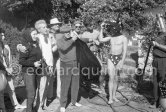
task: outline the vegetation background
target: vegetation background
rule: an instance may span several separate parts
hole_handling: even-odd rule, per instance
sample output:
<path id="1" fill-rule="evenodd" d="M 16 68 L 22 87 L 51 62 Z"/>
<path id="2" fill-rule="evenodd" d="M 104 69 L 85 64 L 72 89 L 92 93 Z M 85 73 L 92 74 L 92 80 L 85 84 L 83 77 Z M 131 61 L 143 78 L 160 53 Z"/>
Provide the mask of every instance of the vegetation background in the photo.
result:
<path id="1" fill-rule="evenodd" d="M 156 17 L 155 13 L 162 12 L 163 10 L 163 18 L 166 18 L 164 10 L 166 9 L 166 0 L 0 0 L 0 28 L 5 29 L 6 39 L 7 43 L 9 44 L 12 51 L 13 63 L 18 63 L 19 54 L 16 49 L 16 45 L 21 42 L 22 38 L 22 33 L 26 27 L 33 26 L 36 20 L 41 19 L 45 19 L 49 24 L 49 20 L 53 17 L 56 17 L 64 23 L 72 22 L 73 20 L 78 18 L 84 20 L 88 16 L 93 18 L 93 22 L 96 23 L 96 28 L 103 21 L 108 20 L 115 21 L 119 23 L 125 32 L 129 35 L 133 35 L 137 31 L 141 31 L 145 33 L 150 33 L 154 32 L 155 25 L 156 21 Z M 16 77 L 16 85 L 22 84 L 20 77 Z"/>

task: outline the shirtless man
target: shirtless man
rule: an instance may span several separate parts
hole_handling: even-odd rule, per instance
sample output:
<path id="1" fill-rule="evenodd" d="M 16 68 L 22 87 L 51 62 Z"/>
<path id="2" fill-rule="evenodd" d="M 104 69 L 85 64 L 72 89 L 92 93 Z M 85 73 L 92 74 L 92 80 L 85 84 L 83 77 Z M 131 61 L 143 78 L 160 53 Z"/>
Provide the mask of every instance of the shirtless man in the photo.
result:
<path id="1" fill-rule="evenodd" d="M 100 42 L 105 42 L 110 41 L 110 49 L 108 57 L 107 67 L 109 76 L 109 99 L 108 103 L 110 104 L 114 102 L 112 101 L 118 101 L 118 99 L 114 96 L 116 96 L 116 92 L 118 85 L 118 79 L 117 75 L 118 75 L 120 70 L 122 70 L 122 69 L 126 55 L 127 47 L 127 38 L 120 33 L 120 28 L 119 24 L 114 23 L 110 23 L 108 27 L 107 28 L 108 36 L 104 38 L 103 39 L 103 35 L 104 23 L 101 24 L 101 29 L 99 39 Z"/>

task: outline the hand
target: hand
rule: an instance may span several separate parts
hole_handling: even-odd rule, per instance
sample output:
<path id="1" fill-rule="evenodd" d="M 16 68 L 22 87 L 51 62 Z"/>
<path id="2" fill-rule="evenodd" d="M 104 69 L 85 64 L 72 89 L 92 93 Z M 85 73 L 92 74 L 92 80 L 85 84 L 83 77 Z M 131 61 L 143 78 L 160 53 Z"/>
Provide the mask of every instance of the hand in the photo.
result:
<path id="1" fill-rule="evenodd" d="M 101 25 L 101 29 L 104 29 L 105 22 L 104 24 L 104 21 Z"/>
<path id="2" fill-rule="evenodd" d="M 154 41 L 152 41 L 151 44 L 153 46 L 157 46 L 155 47 L 159 46 L 159 43 L 158 43 Z"/>
<path id="3" fill-rule="evenodd" d="M 94 43 L 97 45 L 101 44 L 100 43 L 99 41 L 95 40 L 94 39 Z"/>
<path id="4" fill-rule="evenodd" d="M 73 41 L 77 40 L 78 37 L 75 33 L 72 38 Z"/>
<path id="5" fill-rule="evenodd" d="M 78 37 L 75 31 L 71 31 L 73 32 L 70 32 L 70 36 L 73 38 L 71 39 L 75 41 Z"/>
<path id="6" fill-rule="evenodd" d="M 26 53 L 27 48 L 24 46 L 19 46 L 18 49 L 20 52 Z"/>
<path id="7" fill-rule="evenodd" d="M 13 69 L 14 68 L 6 68 L 6 71 L 10 74 L 8 75 L 12 75 Z"/>
<path id="8" fill-rule="evenodd" d="M 122 70 L 123 66 L 123 61 L 122 60 L 120 61 L 119 62 L 116 67 L 117 69 L 118 70 Z"/>
<path id="9" fill-rule="evenodd" d="M 48 71 L 51 77 L 53 74 L 53 68 L 54 67 L 50 66 L 48 67 Z"/>
<path id="10" fill-rule="evenodd" d="M 37 67 L 41 66 L 41 61 L 36 61 L 34 64 L 35 67 Z"/>
<path id="11" fill-rule="evenodd" d="M 89 39 L 89 42 L 92 42 L 93 40 L 94 39 Z"/>

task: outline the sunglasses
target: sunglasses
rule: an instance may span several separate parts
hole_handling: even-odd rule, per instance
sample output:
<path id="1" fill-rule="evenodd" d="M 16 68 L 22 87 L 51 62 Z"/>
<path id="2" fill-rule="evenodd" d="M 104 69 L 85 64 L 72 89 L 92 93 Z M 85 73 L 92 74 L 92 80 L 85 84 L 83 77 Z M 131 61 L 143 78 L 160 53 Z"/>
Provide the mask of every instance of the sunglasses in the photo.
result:
<path id="1" fill-rule="evenodd" d="M 81 26 L 75 26 L 75 28 L 81 28 Z"/>

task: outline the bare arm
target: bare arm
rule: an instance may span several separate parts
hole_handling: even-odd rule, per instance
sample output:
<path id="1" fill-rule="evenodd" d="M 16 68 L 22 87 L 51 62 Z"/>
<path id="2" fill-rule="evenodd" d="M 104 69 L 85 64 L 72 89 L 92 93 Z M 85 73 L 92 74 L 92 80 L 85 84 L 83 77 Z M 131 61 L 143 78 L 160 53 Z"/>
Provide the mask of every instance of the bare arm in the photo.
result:
<path id="1" fill-rule="evenodd" d="M 112 37 L 107 37 L 103 38 L 103 29 L 101 29 L 99 37 L 99 41 L 102 42 L 106 42 L 110 40 L 111 38 Z"/>
<path id="2" fill-rule="evenodd" d="M 154 41 L 153 40 L 153 45 L 165 51 L 166 51 L 166 45 L 163 45 L 158 43 Z"/>
<path id="3" fill-rule="evenodd" d="M 123 42 L 123 50 L 122 61 L 123 63 L 126 57 L 127 49 L 127 42 L 128 44 L 127 39 L 124 35 Z"/>

